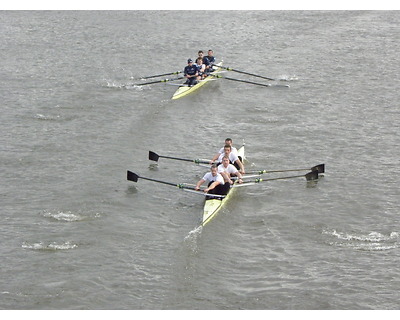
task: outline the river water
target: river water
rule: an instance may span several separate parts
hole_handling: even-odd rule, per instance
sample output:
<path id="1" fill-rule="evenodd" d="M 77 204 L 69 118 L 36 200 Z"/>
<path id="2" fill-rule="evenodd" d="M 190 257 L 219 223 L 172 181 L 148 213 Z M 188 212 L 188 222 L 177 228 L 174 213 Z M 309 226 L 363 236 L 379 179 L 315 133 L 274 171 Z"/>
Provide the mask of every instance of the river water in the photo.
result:
<path id="1" fill-rule="evenodd" d="M 398 309 L 400 298 L 399 178 L 400 172 L 400 107 L 399 11 L 211 11 L 205 12 L 157 11 L 1 11 L 0 28 L 2 68 L 0 75 L 2 105 L 1 122 L 1 144 L 0 309 L 121 309 L 256 310 Z M 172 187 L 143 180 L 135 183 L 126 180 L 126 170 L 164 181 L 195 183 L 208 169 L 191 163 L 162 159 L 157 164 L 147 159 L 149 150 L 165 155 L 194 159 L 212 157 L 227 137 L 231 137 L 238 148 L 245 141 L 248 170 L 307 168 L 325 162 L 327 172 L 313 185 L 302 178 L 264 182 L 251 187 L 240 188 L 216 218 L 204 228 L 199 227 L 204 198 Z M 138 87 L 140 77 L 182 70 L 188 58 L 195 58 L 199 49 L 211 49 L 224 66 L 285 81 L 269 81 L 233 72 L 222 74 L 232 78 L 262 83 L 289 84 L 290 88 L 276 86 L 266 87 L 220 79 L 209 83 L 197 92 L 178 100 L 170 100 L 177 87 L 163 83 Z M 201 23 L 200 14 L 206 17 L 207 24 Z"/>

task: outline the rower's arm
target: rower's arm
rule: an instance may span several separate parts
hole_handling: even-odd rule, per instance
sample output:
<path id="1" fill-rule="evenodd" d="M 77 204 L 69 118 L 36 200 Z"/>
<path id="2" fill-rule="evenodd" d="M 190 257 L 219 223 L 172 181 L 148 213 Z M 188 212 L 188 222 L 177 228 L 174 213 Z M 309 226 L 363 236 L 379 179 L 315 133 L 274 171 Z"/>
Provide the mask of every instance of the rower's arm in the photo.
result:
<path id="1" fill-rule="evenodd" d="M 218 181 L 214 181 L 208 188 L 204 189 L 204 193 L 205 191 L 206 193 L 210 190 L 212 190 L 220 184 L 220 182 Z"/>
<path id="2" fill-rule="evenodd" d="M 210 164 L 214 163 L 219 157 L 221 155 L 219 153 L 217 154 L 211 159 Z"/>
<path id="3" fill-rule="evenodd" d="M 205 181 L 206 180 L 202 179 L 201 180 L 200 179 L 196 185 L 195 189 L 198 190 L 200 189 L 200 187 Z"/>
<path id="4" fill-rule="evenodd" d="M 239 158 L 237 161 L 236 159 L 236 163 L 238 164 L 240 168 L 239 172 L 242 174 L 245 174 L 245 170 L 243 164 L 240 160 Z"/>

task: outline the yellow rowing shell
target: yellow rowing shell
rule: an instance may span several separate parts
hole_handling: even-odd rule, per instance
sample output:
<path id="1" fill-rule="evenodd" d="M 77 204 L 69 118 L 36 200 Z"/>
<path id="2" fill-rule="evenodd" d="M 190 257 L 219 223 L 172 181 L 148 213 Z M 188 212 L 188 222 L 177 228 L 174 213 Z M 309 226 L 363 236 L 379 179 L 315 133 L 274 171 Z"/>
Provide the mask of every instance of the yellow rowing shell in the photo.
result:
<path id="1" fill-rule="evenodd" d="M 214 198 L 206 200 L 204 206 L 202 222 L 202 226 L 204 226 L 214 218 L 224 205 L 229 199 L 236 190 L 237 189 L 231 187 L 227 195 L 222 199 Z M 244 144 L 242 147 L 238 149 L 238 156 L 240 156 L 243 160 L 245 159 L 244 154 Z"/>
<path id="2" fill-rule="evenodd" d="M 191 87 L 190 87 L 186 85 L 180 86 L 176 91 L 172 97 L 172 99 L 178 99 L 183 97 L 195 91 L 204 85 L 208 82 L 214 79 L 216 77 L 211 74 L 208 76 L 203 80 L 200 80 L 197 84 Z M 213 69 L 216 71 L 220 71 L 222 69 L 217 67 L 217 68 Z M 216 65 L 221 66 L 223 62 L 221 60 L 221 62 Z"/>

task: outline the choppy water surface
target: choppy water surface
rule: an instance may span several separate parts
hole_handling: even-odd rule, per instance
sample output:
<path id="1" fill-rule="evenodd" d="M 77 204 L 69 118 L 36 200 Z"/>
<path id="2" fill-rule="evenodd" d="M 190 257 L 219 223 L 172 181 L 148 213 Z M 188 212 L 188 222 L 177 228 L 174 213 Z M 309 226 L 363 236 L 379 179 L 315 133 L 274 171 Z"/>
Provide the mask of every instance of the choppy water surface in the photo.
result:
<path id="1" fill-rule="evenodd" d="M 399 15 L 397 11 L 330 12 L 310 11 L 207 11 L 207 28 L 197 23 L 199 11 L 193 14 L 174 11 L 51 12 L 3 11 L 0 15 L 0 32 L 3 67 L 0 74 L 2 103 L 1 128 L 1 233 L 0 309 L 399 309 L 399 303 L 399 147 Z M 148 151 L 186 158 L 211 158 L 222 145 L 225 137 L 232 137 L 236 146 L 246 142 L 247 168 L 272 170 L 309 167 L 326 163 L 326 173 L 317 183 L 307 184 L 305 179 L 277 180 L 239 189 L 219 215 L 205 228 L 199 227 L 203 203 L 202 197 L 175 188 L 142 180 L 135 184 L 126 180 L 126 171 L 131 170 L 143 176 L 167 181 L 195 183 L 207 168 L 188 163 L 163 159 L 156 165 L 147 159 Z M 135 86 L 140 77 L 182 70 L 188 57 L 195 58 L 198 49 L 210 49 L 225 66 L 286 81 L 277 81 L 272 84 L 289 84 L 291 88 L 265 87 L 225 80 L 214 81 L 192 95 L 175 101 L 170 99 L 177 86 L 162 84 Z M 225 76 L 264 83 L 268 81 L 231 72 Z"/>

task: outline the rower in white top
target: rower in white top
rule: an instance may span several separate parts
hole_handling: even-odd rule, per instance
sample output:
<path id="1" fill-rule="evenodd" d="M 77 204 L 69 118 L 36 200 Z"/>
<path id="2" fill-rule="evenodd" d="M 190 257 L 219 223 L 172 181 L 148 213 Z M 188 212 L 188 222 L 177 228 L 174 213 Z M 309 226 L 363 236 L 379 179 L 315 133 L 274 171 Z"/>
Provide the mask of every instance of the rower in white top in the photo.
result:
<path id="1" fill-rule="evenodd" d="M 229 159 L 231 164 L 232 164 L 239 170 L 240 174 L 245 174 L 245 171 L 244 166 L 242 162 L 235 153 L 232 152 L 232 146 L 228 144 L 224 146 L 224 152 L 215 156 L 214 157 L 211 161 L 212 163 L 217 162 L 218 165 L 222 163 L 222 158 L 227 155 Z"/>
<path id="2" fill-rule="evenodd" d="M 204 175 L 203 178 L 198 181 L 195 187 L 195 190 L 200 190 L 200 186 L 206 182 L 208 182 L 208 186 L 207 187 L 204 191 L 206 193 L 222 195 L 226 195 L 229 191 L 230 186 L 229 183 L 225 183 L 223 176 L 218 172 L 218 169 L 216 165 L 212 165 L 209 172 Z"/>
<path id="3" fill-rule="evenodd" d="M 223 147 L 218 151 L 218 155 L 217 153 L 213 158 L 212 161 L 216 161 L 220 156 L 220 155 L 224 153 L 224 148 L 226 145 L 230 145 L 231 147 L 231 152 L 236 155 L 238 154 L 238 152 L 236 148 L 232 146 L 233 142 L 231 138 L 226 138 L 225 141 L 224 147 Z"/>
<path id="4" fill-rule="evenodd" d="M 218 166 L 218 172 L 223 176 L 225 183 L 233 184 L 233 182 L 231 178 L 235 176 L 238 178 L 238 183 L 243 183 L 242 176 L 235 166 L 229 163 L 229 156 L 224 155 L 222 159 L 222 163 Z"/>

